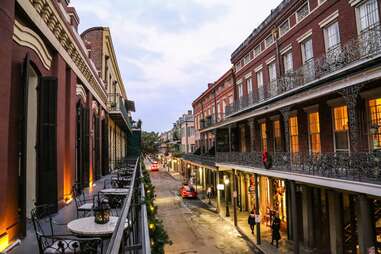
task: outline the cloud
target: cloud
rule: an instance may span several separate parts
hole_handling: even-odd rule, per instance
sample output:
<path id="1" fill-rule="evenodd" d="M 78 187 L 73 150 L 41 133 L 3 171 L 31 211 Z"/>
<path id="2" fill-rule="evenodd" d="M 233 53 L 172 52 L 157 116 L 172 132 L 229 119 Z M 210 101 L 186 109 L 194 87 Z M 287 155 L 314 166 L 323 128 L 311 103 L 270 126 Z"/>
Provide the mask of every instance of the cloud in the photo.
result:
<path id="1" fill-rule="evenodd" d="M 207 83 L 215 81 L 231 67 L 230 60 L 230 55 L 249 34 L 269 14 L 271 9 L 276 7 L 280 0 L 255 1 L 251 0 L 239 0 L 235 1 L 227 0 L 120 0 L 71 0 L 72 5 L 78 10 L 81 21 L 80 30 L 93 26 L 109 26 L 111 30 L 119 64 L 129 98 L 136 101 L 137 109 L 134 118 L 142 118 L 145 129 L 160 131 L 170 128 L 179 116 L 191 108 L 192 101 L 206 89 Z"/>

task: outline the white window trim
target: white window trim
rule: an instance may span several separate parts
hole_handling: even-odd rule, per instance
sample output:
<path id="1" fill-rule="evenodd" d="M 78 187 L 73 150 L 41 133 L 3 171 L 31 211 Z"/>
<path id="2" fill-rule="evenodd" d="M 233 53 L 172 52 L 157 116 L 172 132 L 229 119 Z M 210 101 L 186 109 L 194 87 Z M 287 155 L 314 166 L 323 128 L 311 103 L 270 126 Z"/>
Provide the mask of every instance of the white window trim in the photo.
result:
<path id="1" fill-rule="evenodd" d="M 311 14 L 310 3 L 309 5 L 309 0 L 306 0 L 306 1 L 308 8 L 309 13 L 304 17 L 302 19 L 298 19 L 298 14 L 297 14 L 300 9 L 304 6 L 305 3 L 303 3 L 303 4 L 300 8 L 299 7 L 297 11 L 295 11 L 295 15 L 296 23 L 297 24 L 304 20 L 306 18 Z"/>
<path id="2" fill-rule="evenodd" d="M 328 25 L 323 28 L 324 43 L 325 47 L 325 51 L 327 52 L 329 51 L 328 44 L 327 31 L 327 27 L 332 25 L 336 23 L 337 23 L 339 31 L 339 42 L 336 46 L 340 44 L 341 46 L 341 39 L 340 28 L 338 20 L 333 20 L 333 21 L 328 24 Z"/>
<path id="3" fill-rule="evenodd" d="M 286 20 L 282 23 L 281 24 L 278 28 L 279 30 L 279 38 L 281 38 L 288 33 L 291 29 L 290 18 L 286 18 L 288 19 Z M 281 34 L 281 31 L 280 26 L 281 28 L 283 24 L 286 23 L 287 21 L 289 25 L 289 29 L 283 34 Z"/>
<path id="4" fill-rule="evenodd" d="M 301 43 L 307 39 L 312 36 L 312 29 L 311 29 L 299 37 L 297 38 L 297 42 L 300 43 Z"/>
<path id="5" fill-rule="evenodd" d="M 254 69 L 254 73 L 255 71 L 256 73 L 262 70 L 263 69 L 263 65 L 262 64 L 260 65 Z"/>
<path id="6" fill-rule="evenodd" d="M 362 4 L 363 4 L 369 0 L 358 0 L 353 6 L 355 6 L 355 12 L 356 26 L 358 35 L 362 34 L 361 33 L 360 28 L 359 11 L 358 7 Z M 378 13 L 378 15 L 380 15 L 379 6 L 379 2 L 377 0 L 375 1 Z M 379 22 L 381 21 L 380 18 L 381 20 L 380 16 L 379 17 Z"/>
<path id="7" fill-rule="evenodd" d="M 331 23 L 339 17 L 339 10 L 337 10 L 335 11 L 327 17 L 321 21 L 319 23 L 320 28 L 323 28 Z"/>
<path id="8" fill-rule="evenodd" d="M 313 45 L 312 37 L 308 37 L 300 43 L 301 52 L 302 60 L 302 61 L 304 65 L 307 61 L 311 61 L 314 58 Z M 311 58 L 307 60 L 304 58 L 306 58 L 305 53 L 306 52 L 305 47 L 305 42 L 309 41 L 307 40 L 311 40 L 312 46 L 312 58 Z"/>
<path id="9" fill-rule="evenodd" d="M 333 105 L 329 105 L 331 106 L 331 115 L 333 139 L 334 152 L 336 153 L 339 152 L 348 152 L 349 155 L 351 151 L 350 141 L 349 130 L 349 129 L 347 130 L 348 150 L 338 149 L 336 147 L 335 127 L 334 110 L 335 107 L 345 106 L 348 106 L 344 103 L 340 103 L 340 104 Z M 347 113 L 349 113 L 348 110 L 349 110 L 348 107 L 347 108 Z M 348 122 L 349 120 L 349 115 L 348 117 Z"/>
<path id="10" fill-rule="evenodd" d="M 318 113 L 319 119 L 319 129 L 320 127 L 320 122 L 321 124 L 320 117 L 320 113 L 318 107 L 318 105 L 313 105 L 315 106 L 314 109 L 312 109 L 308 111 L 306 111 L 307 115 L 308 127 L 307 125 L 308 133 L 308 141 L 309 153 L 311 156 L 312 152 L 312 145 L 311 136 L 310 125 L 310 121 L 309 114 L 312 113 Z M 319 153 L 321 153 L 321 132 L 319 131 L 320 150 Z M 311 107 L 313 107 L 312 105 Z"/>
<path id="11" fill-rule="evenodd" d="M 244 78 L 247 79 L 251 77 L 252 76 L 252 72 L 250 71 L 249 73 L 245 74 Z"/>
<path id="12" fill-rule="evenodd" d="M 273 45 L 275 41 L 275 39 L 273 35 L 274 34 L 271 34 L 267 36 L 264 40 L 265 49 Z M 267 45 L 266 41 L 268 37 L 269 38 L 270 37 L 274 38 L 273 39 L 272 43 L 268 45 Z"/>
<path id="13" fill-rule="evenodd" d="M 287 53 L 292 50 L 292 46 L 290 43 L 289 45 L 280 50 L 280 54 L 283 55 Z"/>
<path id="14" fill-rule="evenodd" d="M 327 0 L 318 0 L 318 7 L 325 3 Z"/>
<path id="15" fill-rule="evenodd" d="M 268 65 L 275 61 L 276 60 L 275 56 L 272 56 L 272 57 L 268 59 L 265 61 L 266 65 Z"/>

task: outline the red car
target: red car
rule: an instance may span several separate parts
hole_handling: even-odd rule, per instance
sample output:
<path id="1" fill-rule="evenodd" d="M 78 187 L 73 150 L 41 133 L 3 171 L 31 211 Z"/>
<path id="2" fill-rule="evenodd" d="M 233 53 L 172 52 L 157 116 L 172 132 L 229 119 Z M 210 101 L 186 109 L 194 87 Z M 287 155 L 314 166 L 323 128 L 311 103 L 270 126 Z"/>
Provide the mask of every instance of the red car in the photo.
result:
<path id="1" fill-rule="evenodd" d="M 188 184 L 184 184 L 180 187 L 179 191 L 179 195 L 184 198 L 197 198 L 197 193 L 194 188 L 193 186 L 189 186 Z"/>
<path id="2" fill-rule="evenodd" d="M 150 167 L 150 170 L 153 171 L 158 171 L 159 170 L 158 161 L 157 163 L 156 161 L 152 163 Z"/>

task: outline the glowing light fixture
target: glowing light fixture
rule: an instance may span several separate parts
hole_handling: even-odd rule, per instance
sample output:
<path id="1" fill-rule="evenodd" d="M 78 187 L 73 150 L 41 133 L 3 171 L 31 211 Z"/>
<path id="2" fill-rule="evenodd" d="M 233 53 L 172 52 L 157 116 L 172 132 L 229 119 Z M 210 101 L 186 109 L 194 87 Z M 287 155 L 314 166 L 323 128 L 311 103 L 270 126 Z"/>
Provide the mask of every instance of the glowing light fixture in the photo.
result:
<path id="1" fill-rule="evenodd" d="M 4 233 L 0 235 L 0 252 L 4 251 L 9 245 L 9 241 L 8 234 L 6 233 Z"/>

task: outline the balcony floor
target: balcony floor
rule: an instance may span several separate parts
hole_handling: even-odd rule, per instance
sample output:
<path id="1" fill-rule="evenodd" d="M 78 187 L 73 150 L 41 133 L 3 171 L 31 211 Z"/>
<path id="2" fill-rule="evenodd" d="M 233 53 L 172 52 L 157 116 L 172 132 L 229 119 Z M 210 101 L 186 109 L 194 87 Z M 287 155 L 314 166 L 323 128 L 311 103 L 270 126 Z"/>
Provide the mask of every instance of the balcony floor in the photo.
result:
<path id="1" fill-rule="evenodd" d="M 39 253 L 37 240 L 36 239 L 35 232 L 31 220 L 28 220 L 27 229 L 27 234 L 25 238 L 21 240 L 21 244 L 15 248 L 9 253 L 14 254 L 24 254 L 26 253 L 31 254 L 35 254 Z M 72 220 L 76 219 L 76 208 L 74 199 L 70 204 L 66 206 L 59 210 L 57 214 L 54 215 L 54 220 L 58 223 L 64 223 L 66 224 Z M 93 195 L 93 193 L 98 193 L 104 186 L 104 181 L 112 176 L 109 175 L 102 178 L 95 182 L 95 185 L 90 191 L 88 187 L 84 190 L 87 198 Z M 71 234 L 68 231 L 66 226 L 56 226 L 54 229 L 56 234 Z M 105 246 L 105 241 L 103 247 L 105 251 L 106 246 Z"/>

